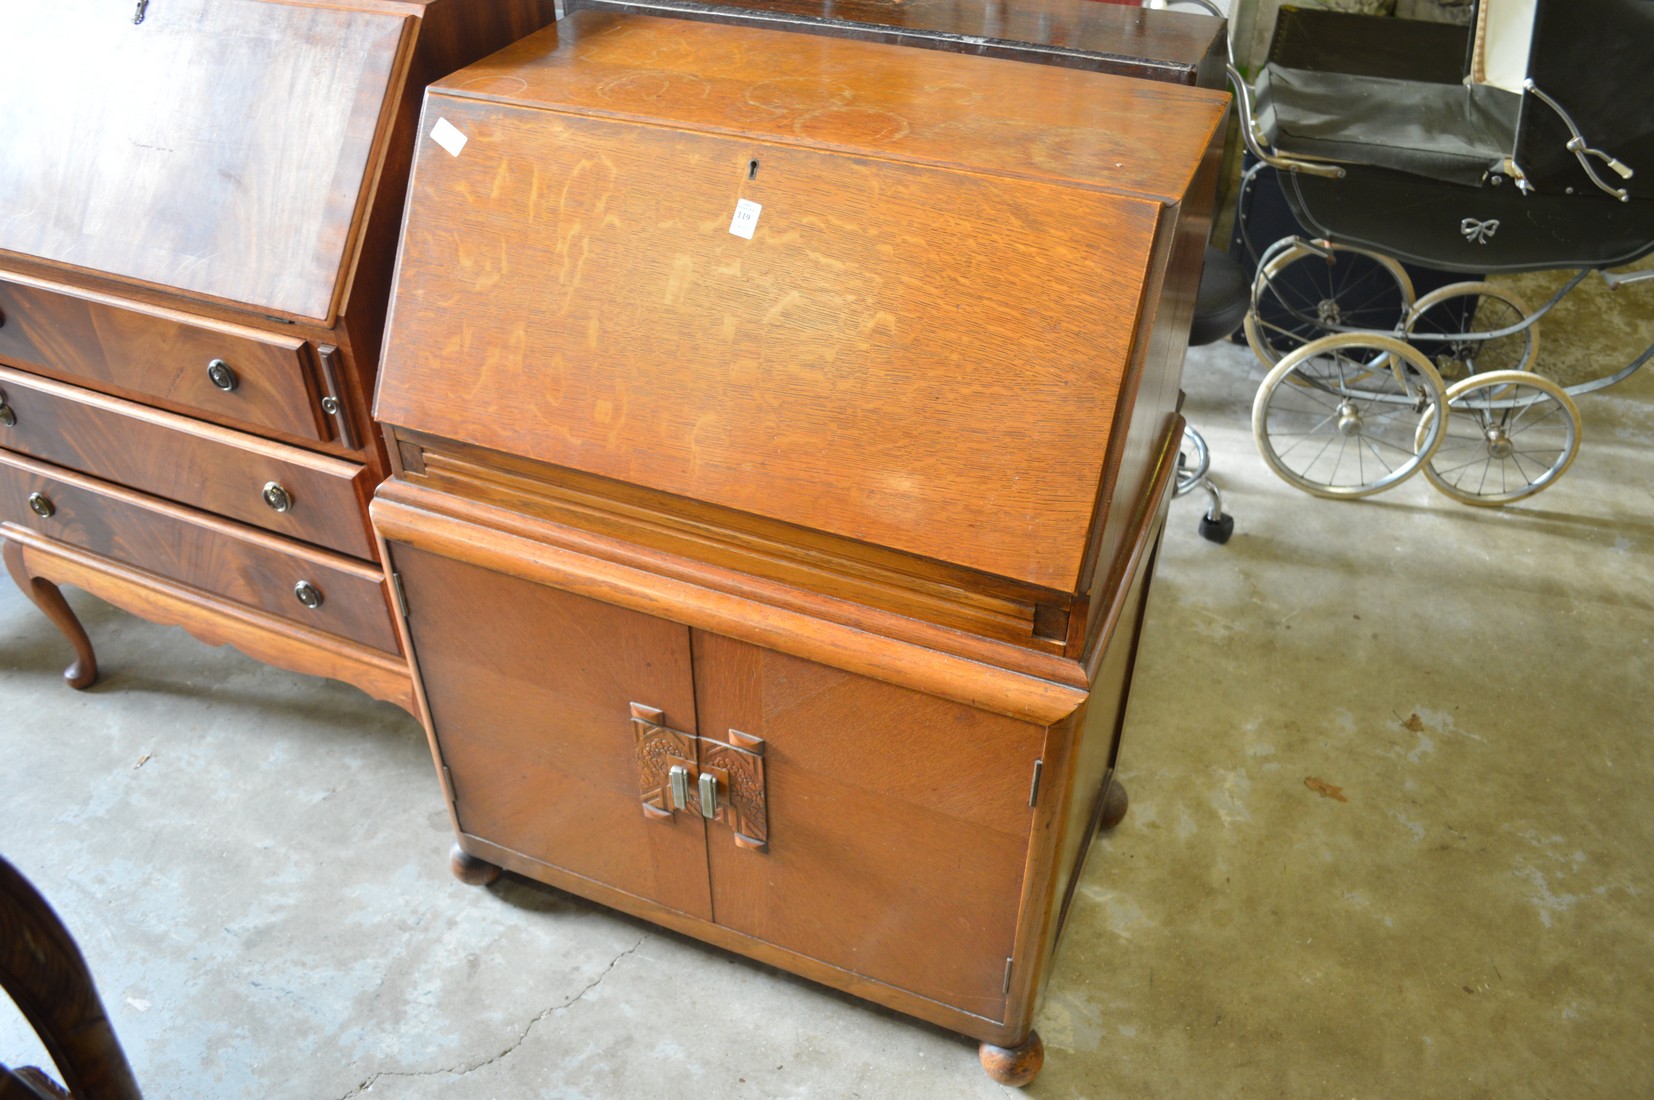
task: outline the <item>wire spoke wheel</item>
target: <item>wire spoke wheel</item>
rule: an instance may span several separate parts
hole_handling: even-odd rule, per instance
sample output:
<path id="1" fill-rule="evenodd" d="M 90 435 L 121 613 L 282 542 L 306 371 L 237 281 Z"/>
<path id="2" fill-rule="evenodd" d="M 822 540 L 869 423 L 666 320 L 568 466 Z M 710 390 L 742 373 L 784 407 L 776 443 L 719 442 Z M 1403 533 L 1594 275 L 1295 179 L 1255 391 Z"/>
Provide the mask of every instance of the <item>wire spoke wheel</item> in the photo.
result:
<path id="1" fill-rule="evenodd" d="M 1324 336 L 1283 357 L 1264 380 L 1253 405 L 1253 434 L 1265 463 L 1290 484 L 1320 497 L 1357 498 L 1387 489 L 1419 471 L 1442 438 L 1441 418 L 1430 414 L 1446 400 L 1442 381 L 1428 360 L 1398 338 L 1373 333 Z"/>
<path id="2" fill-rule="evenodd" d="M 1266 254 L 1253 284 L 1251 307 L 1243 323 L 1249 345 L 1262 362 L 1272 365 L 1310 341 L 1338 332 L 1371 331 L 1388 335 L 1401 332 L 1414 298 L 1412 283 L 1401 265 L 1387 255 L 1320 241 L 1313 247 L 1299 241 Z"/>
<path id="3" fill-rule="evenodd" d="M 1533 495 L 1558 480 L 1578 454 L 1582 427 L 1577 407 L 1565 390 L 1550 380 L 1526 371 L 1502 371 L 1476 375 L 1456 383 L 1446 391 L 1447 423 L 1437 448 L 1424 468 L 1429 481 L 1445 494 L 1465 504 L 1496 506 Z M 1417 440 L 1423 441 L 1437 418 L 1434 407 L 1419 422 Z"/>
<path id="4" fill-rule="evenodd" d="M 1413 306 L 1405 326 L 1409 342 L 1433 362 L 1444 381 L 1450 384 L 1475 374 L 1509 370 L 1532 371 L 1537 360 L 1538 324 L 1526 323 L 1529 312 L 1519 299 L 1488 283 L 1466 282 L 1442 287 L 1420 298 Z"/>

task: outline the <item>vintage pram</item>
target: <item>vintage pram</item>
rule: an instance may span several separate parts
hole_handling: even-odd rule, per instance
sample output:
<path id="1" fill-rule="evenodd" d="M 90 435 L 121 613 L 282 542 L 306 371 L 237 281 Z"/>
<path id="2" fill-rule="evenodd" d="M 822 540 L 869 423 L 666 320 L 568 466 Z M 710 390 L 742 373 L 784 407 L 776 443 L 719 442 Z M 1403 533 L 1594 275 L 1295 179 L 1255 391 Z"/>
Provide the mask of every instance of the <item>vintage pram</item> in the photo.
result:
<path id="1" fill-rule="evenodd" d="M 1539 320 L 1594 271 L 1615 285 L 1654 278 L 1654 270 L 1614 276 L 1604 269 L 1632 263 L 1654 250 L 1654 0 L 1479 0 L 1470 28 L 1283 7 L 1268 60 L 1250 90 L 1234 70 L 1243 134 L 1261 169 L 1277 171 L 1294 214 L 1308 231 L 1262 248 L 1245 327 L 1249 344 L 1270 369 L 1254 401 L 1253 430 L 1265 461 L 1289 483 L 1321 496 L 1360 497 L 1388 488 L 1421 469 L 1437 488 L 1465 503 L 1495 505 L 1526 497 L 1560 478 L 1579 448 L 1581 426 L 1573 396 L 1619 382 L 1654 355 L 1654 343 L 1614 373 L 1567 387 L 1535 372 Z M 1487 274 L 1570 268 L 1579 270 L 1545 305 L 1530 311 L 1507 290 L 1483 281 Z M 1475 277 L 1417 298 L 1400 260 Z"/>

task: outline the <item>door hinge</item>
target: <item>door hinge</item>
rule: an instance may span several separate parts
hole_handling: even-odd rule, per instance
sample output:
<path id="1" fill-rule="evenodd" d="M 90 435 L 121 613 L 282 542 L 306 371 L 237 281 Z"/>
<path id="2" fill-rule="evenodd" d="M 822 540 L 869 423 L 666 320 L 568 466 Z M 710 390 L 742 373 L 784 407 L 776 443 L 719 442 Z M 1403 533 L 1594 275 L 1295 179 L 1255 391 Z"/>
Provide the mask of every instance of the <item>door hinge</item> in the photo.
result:
<path id="1" fill-rule="evenodd" d="M 1035 807 L 1039 795 L 1042 777 L 1043 765 L 1043 759 L 1035 759 L 1028 803 L 1030 808 Z"/>
<path id="2" fill-rule="evenodd" d="M 409 620 L 408 602 L 402 578 L 399 573 L 393 570 L 390 575 L 392 580 L 399 615 L 405 623 Z"/>
<path id="3" fill-rule="evenodd" d="M 1014 966 L 1014 958 L 1007 956 L 1004 977 L 1002 995 L 1008 996 L 1011 989 L 1011 983 Z"/>
<path id="4" fill-rule="evenodd" d="M 457 797 L 451 772 L 448 766 L 444 762 L 441 766 L 442 775 L 446 793 L 451 804 L 457 805 Z"/>

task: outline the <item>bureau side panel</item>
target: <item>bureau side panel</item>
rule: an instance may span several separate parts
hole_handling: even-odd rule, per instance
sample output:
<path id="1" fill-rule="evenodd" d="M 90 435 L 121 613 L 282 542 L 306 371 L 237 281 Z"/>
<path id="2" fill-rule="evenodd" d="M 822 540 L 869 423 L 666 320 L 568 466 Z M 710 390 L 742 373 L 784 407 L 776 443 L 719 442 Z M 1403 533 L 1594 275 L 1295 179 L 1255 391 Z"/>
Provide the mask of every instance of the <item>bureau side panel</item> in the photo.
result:
<path id="1" fill-rule="evenodd" d="M 1054 895 L 1058 900 L 1057 935 L 1065 919 L 1092 840 L 1101 820 L 1106 784 L 1119 756 L 1131 683 L 1154 564 L 1163 527 L 1165 503 L 1155 521 L 1148 555 L 1121 596 L 1118 623 L 1108 640 L 1096 674 L 1093 690 L 1081 719 L 1066 824 L 1057 865 Z"/>
<path id="2" fill-rule="evenodd" d="M 1166 209 L 1163 220 L 1164 252 L 1152 269 L 1139 332 L 1143 350 L 1122 393 L 1109 434 L 1109 459 L 1101 482 L 1096 533 L 1092 539 L 1081 591 L 1092 595 L 1090 617 L 1073 616 L 1070 656 L 1087 661 L 1091 656 L 1109 604 L 1099 595 L 1116 583 L 1137 532 L 1133 526 L 1138 506 L 1148 492 L 1181 407 L 1181 378 L 1204 259 L 1221 160 L 1223 132 L 1219 130 L 1213 137 L 1183 204 Z"/>

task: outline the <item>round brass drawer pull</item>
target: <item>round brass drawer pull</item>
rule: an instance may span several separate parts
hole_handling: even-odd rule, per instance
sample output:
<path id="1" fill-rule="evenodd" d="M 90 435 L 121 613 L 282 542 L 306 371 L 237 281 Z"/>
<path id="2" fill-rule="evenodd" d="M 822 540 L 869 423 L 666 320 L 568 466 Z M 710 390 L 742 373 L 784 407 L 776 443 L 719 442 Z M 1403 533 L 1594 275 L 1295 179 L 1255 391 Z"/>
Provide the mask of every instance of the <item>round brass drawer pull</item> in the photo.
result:
<path id="1" fill-rule="evenodd" d="M 289 512 L 295 504 L 292 495 L 282 486 L 276 482 L 272 481 L 265 484 L 262 493 L 264 502 L 273 510 L 279 513 Z"/>
<path id="2" fill-rule="evenodd" d="M 49 499 L 41 493 L 35 492 L 28 497 L 29 508 L 40 518 L 51 518 L 55 513 L 55 507 Z"/>
<path id="3" fill-rule="evenodd" d="M 294 594 L 298 601 L 305 607 L 313 610 L 319 608 L 323 602 L 323 594 L 308 581 L 299 581 L 294 588 Z"/>
<path id="4" fill-rule="evenodd" d="M 15 412 L 5 401 L 3 392 L 0 392 L 0 426 L 11 427 L 16 425 L 17 419 Z"/>
<path id="5" fill-rule="evenodd" d="M 224 360 L 215 358 L 208 363 L 207 373 L 210 380 L 218 389 L 228 392 L 235 390 L 239 384 L 239 380 L 233 369 Z"/>

